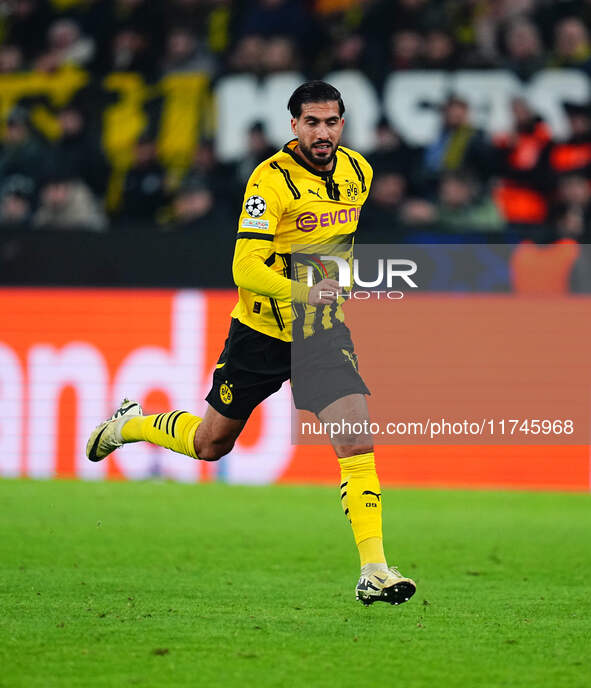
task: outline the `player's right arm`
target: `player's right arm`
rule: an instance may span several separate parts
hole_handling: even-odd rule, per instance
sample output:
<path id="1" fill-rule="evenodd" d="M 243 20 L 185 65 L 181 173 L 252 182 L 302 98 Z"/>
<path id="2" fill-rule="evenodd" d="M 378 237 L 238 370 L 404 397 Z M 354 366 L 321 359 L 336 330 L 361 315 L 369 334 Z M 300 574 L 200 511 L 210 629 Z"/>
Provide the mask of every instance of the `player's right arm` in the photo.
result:
<path id="1" fill-rule="evenodd" d="M 275 233 L 284 208 L 284 200 L 272 184 L 268 182 L 268 175 L 264 163 L 255 169 L 247 185 L 240 217 L 232 269 L 234 280 L 237 286 L 259 294 L 283 301 L 293 301 L 315 305 L 332 303 L 336 298 L 339 284 L 333 280 L 325 280 L 311 287 L 283 276 L 271 269 L 265 262 L 273 254 Z"/>

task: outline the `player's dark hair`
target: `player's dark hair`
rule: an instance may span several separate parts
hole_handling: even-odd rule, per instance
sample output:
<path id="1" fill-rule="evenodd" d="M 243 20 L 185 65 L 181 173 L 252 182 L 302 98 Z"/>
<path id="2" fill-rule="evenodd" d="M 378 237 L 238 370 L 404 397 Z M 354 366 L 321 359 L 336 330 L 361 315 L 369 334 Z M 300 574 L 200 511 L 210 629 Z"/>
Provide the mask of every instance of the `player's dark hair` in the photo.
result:
<path id="1" fill-rule="evenodd" d="M 293 118 L 299 118 L 302 112 L 302 105 L 308 103 L 322 103 L 335 101 L 338 103 L 340 117 L 345 111 L 345 107 L 340 93 L 336 88 L 324 81 L 317 80 L 306 82 L 299 86 L 291 96 L 287 106 Z"/>

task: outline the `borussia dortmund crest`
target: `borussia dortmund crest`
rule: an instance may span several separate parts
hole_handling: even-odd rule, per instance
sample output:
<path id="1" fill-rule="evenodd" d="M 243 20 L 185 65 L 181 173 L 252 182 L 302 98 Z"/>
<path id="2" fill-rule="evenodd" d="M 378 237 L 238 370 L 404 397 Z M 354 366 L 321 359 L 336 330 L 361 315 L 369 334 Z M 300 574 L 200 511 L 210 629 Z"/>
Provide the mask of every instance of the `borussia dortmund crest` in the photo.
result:
<path id="1" fill-rule="evenodd" d="M 356 201 L 358 197 L 359 193 L 359 188 L 356 183 L 351 181 L 347 184 L 346 191 L 347 197 L 349 201 Z"/>
<path id="2" fill-rule="evenodd" d="M 227 405 L 231 404 L 233 400 L 233 396 L 232 389 L 233 385 L 228 383 L 227 379 L 224 384 L 221 385 L 220 390 L 220 398 L 223 403 Z"/>

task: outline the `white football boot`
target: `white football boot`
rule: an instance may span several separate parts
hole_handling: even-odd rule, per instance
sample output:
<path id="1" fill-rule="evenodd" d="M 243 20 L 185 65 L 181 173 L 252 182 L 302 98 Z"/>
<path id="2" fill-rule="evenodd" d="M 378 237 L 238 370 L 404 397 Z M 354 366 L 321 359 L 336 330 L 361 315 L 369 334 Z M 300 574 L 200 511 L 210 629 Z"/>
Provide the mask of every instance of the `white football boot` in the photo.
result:
<path id="1" fill-rule="evenodd" d="M 110 418 L 96 427 L 91 433 L 86 446 L 86 454 L 89 460 L 96 462 L 100 461 L 116 449 L 124 444 L 121 434 L 121 429 L 123 425 L 130 417 L 143 415 L 143 410 L 138 402 L 124 399 L 121 405 Z"/>
<path id="2" fill-rule="evenodd" d="M 403 576 L 396 567 L 391 566 L 386 570 L 377 570 L 366 575 L 362 574 L 355 589 L 356 598 L 366 606 L 370 605 L 377 601 L 386 602 L 393 605 L 398 605 L 407 601 L 413 596 L 416 591 L 416 583 L 411 579 Z"/>

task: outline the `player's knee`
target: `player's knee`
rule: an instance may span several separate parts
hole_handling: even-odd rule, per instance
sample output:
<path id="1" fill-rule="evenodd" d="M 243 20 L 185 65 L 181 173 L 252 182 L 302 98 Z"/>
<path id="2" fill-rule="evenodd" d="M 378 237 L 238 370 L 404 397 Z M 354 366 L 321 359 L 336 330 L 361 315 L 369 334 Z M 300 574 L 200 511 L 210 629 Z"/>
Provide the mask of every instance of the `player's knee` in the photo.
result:
<path id="1" fill-rule="evenodd" d="M 196 447 L 197 454 L 200 459 L 207 461 L 216 461 L 220 459 L 231 451 L 234 445 L 235 439 L 221 438 L 220 439 L 207 441 Z"/>
<path id="2" fill-rule="evenodd" d="M 334 448 L 338 456 L 342 458 L 345 457 L 355 456 L 372 452 L 374 446 L 366 441 L 358 442 L 360 441 L 350 441 L 352 442 L 347 442 L 335 444 Z"/>

